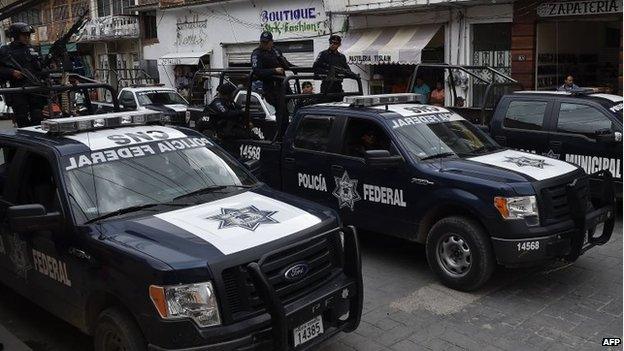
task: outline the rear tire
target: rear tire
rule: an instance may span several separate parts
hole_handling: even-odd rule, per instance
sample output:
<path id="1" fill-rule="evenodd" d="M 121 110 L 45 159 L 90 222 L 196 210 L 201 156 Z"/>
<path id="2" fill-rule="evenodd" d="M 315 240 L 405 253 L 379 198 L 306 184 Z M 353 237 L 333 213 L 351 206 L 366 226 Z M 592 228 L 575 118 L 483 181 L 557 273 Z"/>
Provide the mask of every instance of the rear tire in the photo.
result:
<path id="1" fill-rule="evenodd" d="M 103 311 L 99 317 L 95 328 L 94 337 L 94 351 L 146 351 L 146 345 L 144 337 L 134 319 L 126 312 L 117 308 L 110 308 Z"/>
<path id="2" fill-rule="evenodd" d="M 431 228 L 426 241 L 426 252 L 429 265 L 444 285 L 450 288 L 463 291 L 469 291 L 476 290 L 489 280 L 495 266 L 495 260 L 489 238 L 482 226 L 473 220 L 463 217 L 448 217 L 440 220 Z"/>

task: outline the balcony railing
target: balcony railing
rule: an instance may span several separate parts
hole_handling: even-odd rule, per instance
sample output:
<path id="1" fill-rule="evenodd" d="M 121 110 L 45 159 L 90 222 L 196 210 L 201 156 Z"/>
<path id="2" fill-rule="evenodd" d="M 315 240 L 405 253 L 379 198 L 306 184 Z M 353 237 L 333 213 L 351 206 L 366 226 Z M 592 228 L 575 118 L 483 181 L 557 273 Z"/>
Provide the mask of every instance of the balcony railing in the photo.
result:
<path id="1" fill-rule="evenodd" d="M 118 39 L 134 39 L 139 38 L 140 33 L 139 26 L 139 21 L 137 16 L 123 15 L 112 15 L 114 16 L 98 17 L 89 21 L 81 34 L 79 41 L 82 42 L 105 41 L 110 41 Z"/>

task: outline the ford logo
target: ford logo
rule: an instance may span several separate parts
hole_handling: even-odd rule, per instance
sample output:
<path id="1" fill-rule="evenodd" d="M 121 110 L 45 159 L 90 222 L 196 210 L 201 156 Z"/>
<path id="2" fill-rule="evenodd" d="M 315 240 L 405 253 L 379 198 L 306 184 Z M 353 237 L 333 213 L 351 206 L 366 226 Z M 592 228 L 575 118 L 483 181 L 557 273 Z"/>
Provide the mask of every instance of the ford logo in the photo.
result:
<path id="1" fill-rule="evenodd" d="M 309 267 L 307 263 L 297 263 L 291 266 L 285 271 L 284 276 L 287 281 L 294 281 L 299 280 L 305 276 L 308 272 L 309 271 Z"/>

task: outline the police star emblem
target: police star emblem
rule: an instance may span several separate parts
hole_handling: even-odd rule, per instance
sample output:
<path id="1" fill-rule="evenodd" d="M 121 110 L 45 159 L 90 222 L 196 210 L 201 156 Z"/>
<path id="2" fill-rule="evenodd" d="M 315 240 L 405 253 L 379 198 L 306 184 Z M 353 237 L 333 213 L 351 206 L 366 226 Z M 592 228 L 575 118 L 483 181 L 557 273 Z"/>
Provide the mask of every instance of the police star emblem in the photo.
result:
<path id="1" fill-rule="evenodd" d="M 336 185 L 336 187 L 332 193 L 338 200 L 339 204 L 339 208 L 348 207 L 353 211 L 355 202 L 361 199 L 360 195 L 357 192 L 357 187 L 358 179 L 351 179 L 346 170 L 341 177 L 334 177 Z"/>
<path id="2" fill-rule="evenodd" d="M 549 165 L 551 164 L 546 163 L 544 159 L 530 158 L 531 157 L 521 156 L 519 157 L 505 157 L 505 160 L 502 162 L 507 162 L 516 164 L 517 166 L 522 167 L 528 166 L 538 168 L 544 168 L 544 166 Z"/>
<path id="3" fill-rule="evenodd" d="M 221 208 L 221 213 L 207 218 L 208 220 L 220 221 L 218 229 L 225 229 L 235 227 L 243 228 L 254 232 L 261 224 L 265 224 L 280 223 L 275 219 L 270 217 L 279 211 L 267 211 L 261 210 L 252 205 L 246 207 L 237 209 L 231 208 Z"/>

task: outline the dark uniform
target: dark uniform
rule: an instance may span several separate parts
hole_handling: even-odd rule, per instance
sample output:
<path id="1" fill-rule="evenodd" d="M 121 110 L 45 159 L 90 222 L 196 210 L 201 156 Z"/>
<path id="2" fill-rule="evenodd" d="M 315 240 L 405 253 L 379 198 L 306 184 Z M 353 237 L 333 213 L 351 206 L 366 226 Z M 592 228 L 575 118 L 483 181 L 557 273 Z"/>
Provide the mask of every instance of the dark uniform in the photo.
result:
<path id="1" fill-rule="evenodd" d="M 313 65 L 314 73 L 317 74 L 328 74 L 332 73 L 332 68 L 335 68 L 333 73 L 337 73 L 345 75 L 355 75 L 355 73 L 351 71 L 347 62 L 345 55 L 336 50 L 332 50 L 328 48 L 328 49 L 321 51 L 317 57 Z M 321 84 L 321 93 L 342 93 L 343 91 L 341 79 L 326 79 Z M 330 43 L 333 41 L 341 41 L 340 37 L 333 34 L 330 38 Z"/>
<path id="2" fill-rule="evenodd" d="M 293 66 L 283 55 L 279 50 L 274 47 L 269 50 L 258 47 L 251 53 L 251 61 L 253 73 L 259 80 L 255 81 L 253 86 L 254 90 L 262 94 L 268 103 L 276 107 L 277 99 L 278 94 L 282 88 L 282 80 L 272 77 L 276 75 L 275 68 L 289 69 Z M 271 32 L 263 32 L 261 36 L 261 41 L 272 41 L 273 39 Z"/>
<path id="3" fill-rule="evenodd" d="M 213 100 L 204 110 L 204 113 L 210 116 L 210 120 L 208 129 L 212 129 L 221 139 L 240 139 L 255 138 L 249 130 L 245 124 L 245 116 L 243 111 L 239 105 L 235 103 L 231 97 L 236 88 L 230 83 L 223 83 L 217 89 L 220 95 Z"/>
<path id="4" fill-rule="evenodd" d="M 24 23 L 19 22 L 11 25 L 9 29 L 9 35 L 14 39 L 10 44 L 0 47 L 0 80 L 5 81 L 9 81 L 11 87 L 20 87 L 32 85 L 35 83 L 27 79 L 25 70 L 27 70 L 36 76 L 40 75 L 42 70 L 41 59 L 37 51 L 31 46 L 18 41 L 17 37 L 21 34 L 31 35 L 35 30 L 30 26 Z M 40 95 L 30 94 L 12 94 L 6 95 L 7 105 L 12 107 L 18 127 L 23 127 L 35 125 L 39 125 L 42 118 L 42 110 L 46 103 L 46 98 Z M 13 75 L 13 71 L 21 71 L 22 75 L 21 79 L 16 79 Z"/>

